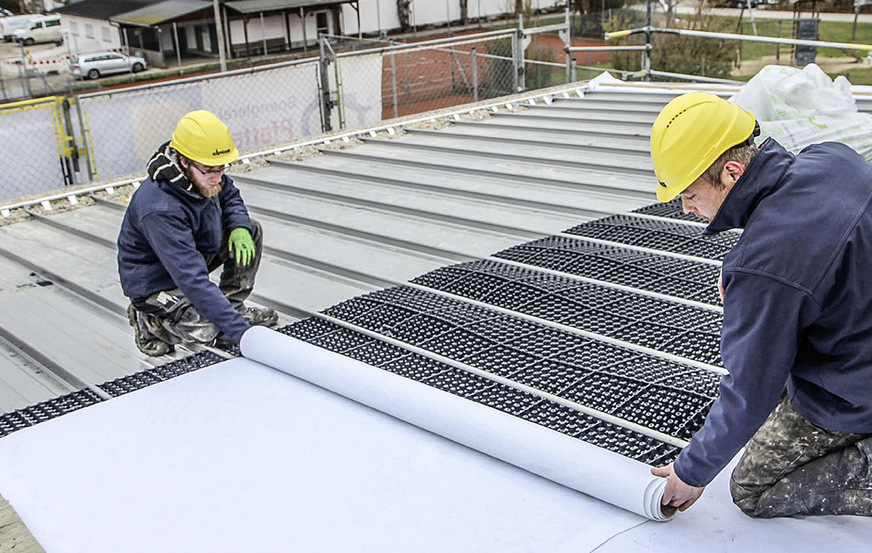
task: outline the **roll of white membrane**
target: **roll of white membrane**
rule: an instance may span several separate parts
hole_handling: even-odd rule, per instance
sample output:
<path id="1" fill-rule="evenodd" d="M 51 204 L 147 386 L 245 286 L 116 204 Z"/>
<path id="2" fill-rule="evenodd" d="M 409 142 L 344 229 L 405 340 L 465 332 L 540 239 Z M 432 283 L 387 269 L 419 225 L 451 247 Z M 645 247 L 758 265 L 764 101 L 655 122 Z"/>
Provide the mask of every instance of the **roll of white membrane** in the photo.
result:
<path id="1" fill-rule="evenodd" d="M 647 465 L 506 413 L 307 343 L 263 327 L 255 326 L 245 332 L 239 345 L 243 356 L 311 383 L 550 480 L 655 521 L 668 521 L 674 513 L 664 513 L 660 506 L 666 480 L 652 476 Z"/>

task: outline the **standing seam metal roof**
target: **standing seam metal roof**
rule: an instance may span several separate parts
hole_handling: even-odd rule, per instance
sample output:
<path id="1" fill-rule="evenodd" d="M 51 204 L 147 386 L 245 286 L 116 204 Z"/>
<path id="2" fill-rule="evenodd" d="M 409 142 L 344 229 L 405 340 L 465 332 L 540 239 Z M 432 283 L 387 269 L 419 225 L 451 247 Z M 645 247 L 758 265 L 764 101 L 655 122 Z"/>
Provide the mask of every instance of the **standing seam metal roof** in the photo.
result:
<path id="1" fill-rule="evenodd" d="M 302 319 L 359 294 L 406 283 L 441 267 L 483 259 L 539 267 L 538 270 L 710 309 L 717 300 L 709 280 L 729 243 L 710 242 L 703 250 L 694 234 L 702 228 L 674 207 L 656 205 L 648 149 L 648 122 L 680 88 L 657 90 L 631 86 L 628 92 L 586 92 L 583 99 L 569 93 L 555 93 L 551 102 L 489 110 L 486 119 L 453 121 L 443 128 L 409 128 L 396 139 L 385 133 L 350 146 L 336 140 L 313 158 L 291 162 L 274 157 L 266 166 L 238 165 L 230 170 L 252 214 L 265 227 L 265 255 L 252 301 L 279 309 L 284 323 Z M 125 206 L 115 195 L 95 194 L 91 206 L 64 212 L 35 213 L 33 220 L 0 227 L 0 414 L 13 411 L 84 389 L 105 397 L 99 386 L 202 350 L 181 348 L 173 357 L 150 359 L 137 352 L 125 313 L 127 302 L 120 289 L 115 262 L 115 241 Z M 646 285 L 620 258 L 639 255 L 634 251 L 668 256 L 657 263 L 686 275 L 680 290 L 655 281 Z M 569 255 L 589 258 L 585 270 L 559 261 Z M 702 352 L 696 361 L 718 364 L 717 356 Z M 670 345 L 647 341 L 667 353 Z M 645 228 L 652 216 L 658 225 Z M 642 208 L 630 219 L 625 213 Z"/>

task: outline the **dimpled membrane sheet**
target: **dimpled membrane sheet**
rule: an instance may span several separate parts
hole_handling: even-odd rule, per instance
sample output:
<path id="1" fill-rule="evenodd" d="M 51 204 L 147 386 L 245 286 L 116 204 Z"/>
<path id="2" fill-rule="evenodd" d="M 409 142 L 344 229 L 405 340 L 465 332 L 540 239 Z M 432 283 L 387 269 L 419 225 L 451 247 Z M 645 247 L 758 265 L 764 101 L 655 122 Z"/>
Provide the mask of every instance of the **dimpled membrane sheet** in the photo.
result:
<path id="1" fill-rule="evenodd" d="M 494 257 L 526 264 L 526 268 L 489 259 L 443 267 L 414 279 L 415 283 L 435 291 L 402 285 L 356 297 L 324 310 L 324 314 L 385 338 L 381 339 L 315 316 L 280 329 L 285 334 L 557 431 L 649 465 L 662 465 L 675 459 L 682 441 L 687 441 L 700 428 L 718 392 L 719 372 L 583 335 L 554 323 L 709 365 L 721 365 L 717 344 L 722 320 L 719 312 L 604 285 L 608 283 L 718 305 L 716 265 L 565 236 L 551 236 L 507 249 Z M 720 242 L 705 242 L 676 224 L 642 224 L 630 217 L 617 216 L 574 227 L 571 231 L 639 245 L 682 248 L 682 253 L 698 257 L 723 255 Z M 222 361 L 216 353 L 204 352 L 100 385 L 113 397 Z M 92 390 L 85 390 L 0 417 L 0 436 L 101 400 Z M 497 310 L 491 306 L 531 316 L 534 320 Z M 662 439 L 639 432 L 645 428 Z M 575 276 L 604 282 L 588 282 Z"/>
<path id="2" fill-rule="evenodd" d="M 725 232 L 707 236 L 702 234 L 702 229 L 698 227 L 664 220 L 658 220 L 621 214 L 603 218 L 578 225 L 565 231 L 569 234 L 680 254 L 689 255 L 721 261 L 736 243 L 741 235 L 736 232 Z"/>
<path id="3" fill-rule="evenodd" d="M 84 389 L 18 410 L 3 414 L 0 418 L 0 438 L 14 432 L 97 403 L 103 400 L 96 393 L 88 389 Z"/>
<path id="4" fill-rule="evenodd" d="M 620 426 L 593 417 L 550 400 L 451 366 L 438 361 L 317 318 L 310 318 L 283 328 L 280 332 L 430 386 L 483 404 L 649 465 L 660 465 L 673 461 L 680 450 L 676 447 Z M 565 367 L 568 374 L 572 368 Z"/>
<path id="5" fill-rule="evenodd" d="M 100 388 L 110 395 L 116 397 L 159 382 L 208 366 L 218 363 L 224 360 L 220 355 L 206 351 L 197 354 L 173 361 L 164 365 L 143 371 L 101 384 Z"/>
<path id="6" fill-rule="evenodd" d="M 633 213 L 637 213 L 647 215 L 671 219 L 682 220 L 703 223 L 704 221 L 694 215 L 683 212 L 682 205 L 680 198 L 675 198 L 669 202 L 652 204 L 633 210 Z"/>
<path id="7" fill-rule="evenodd" d="M 719 349 L 722 318 L 720 313 L 574 279 L 489 260 L 480 260 L 441 268 L 416 278 L 411 282 L 438 290 L 590 332 L 708 364 L 722 365 Z"/>
<path id="8" fill-rule="evenodd" d="M 103 401 L 99 395 L 90 389 L 84 389 L 15 411 L 0 415 L 0 438 L 8 434 L 44 421 Z M 205 352 L 173 361 L 164 365 L 117 379 L 100 385 L 100 389 L 114 397 L 166 380 L 197 369 L 223 361 L 222 357 L 210 352 Z"/>
<path id="9" fill-rule="evenodd" d="M 562 398 L 682 440 L 688 439 L 700 427 L 717 392 L 719 374 L 623 347 L 593 340 L 572 332 L 415 288 L 402 286 L 375 292 L 346 301 L 326 310 L 325 314 L 485 372 Z M 448 379 L 451 391 L 466 397 L 496 383 L 483 377 L 452 370 L 426 377 L 427 384 Z M 343 333 L 329 339 L 339 347 L 352 350 L 370 342 L 365 335 Z M 311 337 L 308 341 L 320 345 L 323 337 Z"/>
<path id="10" fill-rule="evenodd" d="M 495 257 L 578 276 L 714 305 L 720 305 L 720 300 L 716 284 L 720 268 L 714 265 L 675 257 L 666 254 L 661 255 L 618 246 L 595 243 L 564 236 L 548 236 L 495 253 Z"/>

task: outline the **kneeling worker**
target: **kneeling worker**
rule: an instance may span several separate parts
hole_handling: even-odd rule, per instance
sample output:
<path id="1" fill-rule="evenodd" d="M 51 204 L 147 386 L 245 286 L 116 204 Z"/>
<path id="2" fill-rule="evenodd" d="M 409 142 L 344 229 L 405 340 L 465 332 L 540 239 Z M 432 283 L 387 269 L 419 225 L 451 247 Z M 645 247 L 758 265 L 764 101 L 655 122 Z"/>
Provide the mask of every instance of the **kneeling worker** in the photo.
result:
<path id="1" fill-rule="evenodd" d="M 147 355 L 157 356 L 172 352 L 176 343 L 237 344 L 250 325 L 274 326 L 278 316 L 272 309 L 247 307 L 243 303 L 252 292 L 262 253 L 262 234 L 260 224 L 250 218 L 239 191 L 225 172 L 226 165 L 238 159 L 238 152 L 226 125 L 211 112 L 195 111 L 185 115 L 178 123 L 170 141 L 159 148 L 147 165 L 148 177 L 133 195 L 125 214 L 118 238 L 118 265 L 122 289 L 131 302 L 127 313 L 138 348 Z M 209 273 L 223 266 L 218 286 L 209 279 Z"/>
<path id="2" fill-rule="evenodd" d="M 757 517 L 837 514 L 872 515 L 872 294 L 872 165 L 848 146 L 832 142 L 810 145 L 794 156 L 771 138 L 756 146 L 757 125 L 753 115 L 734 104 L 708 93 L 690 93 L 675 98 L 662 110 L 652 128 L 651 155 L 658 181 L 657 198 L 665 203 L 680 195 L 684 211 L 707 220 L 706 234 L 742 227 L 742 237 L 723 260 L 720 288 L 723 300 L 722 358 L 729 373 L 721 379 L 720 392 L 704 424 L 671 465 L 654 470 L 655 475 L 668 477 L 663 502 L 685 511 L 744 445 L 745 452 L 732 474 L 730 489 L 734 502 L 746 514 Z"/>

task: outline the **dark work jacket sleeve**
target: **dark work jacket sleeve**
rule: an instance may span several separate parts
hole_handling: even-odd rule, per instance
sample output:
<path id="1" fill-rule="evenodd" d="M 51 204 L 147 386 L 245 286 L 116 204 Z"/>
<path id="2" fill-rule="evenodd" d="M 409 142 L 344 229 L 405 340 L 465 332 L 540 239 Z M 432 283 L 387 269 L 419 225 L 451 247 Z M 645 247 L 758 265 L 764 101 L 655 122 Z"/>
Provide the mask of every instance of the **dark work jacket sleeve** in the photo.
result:
<path id="1" fill-rule="evenodd" d="M 179 211 L 153 211 L 143 217 L 142 231 L 163 265 L 181 291 L 192 303 L 198 309 L 230 339 L 235 343 L 239 342 L 242 334 L 249 326 L 218 288 L 210 279 L 204 257 L 196 248 L 190 224 L 186 221 L 183 213 Z M 245 222 L 249 219 L 246 213 Z"/>
<path id="2" fill-rule="evenodd" d="M 242 227 L 252 231 L 249 215 L 246 208 L 238 188 L 234 185 L 229 177 L 225 177 L 225 185 L 219 197 L 222 212 L 223 226 L 228 232 L 236 228 Z"/>
<path id="3" fill-rule="evenodd" d="M 731 372 L 721 380 L 719 395 L 702 428 L 677 459 L 675 466 L 676 473 L 685 483 L 695 486 L 706 486 L 745 444 L 762 424 L 778 402 L 795 359 L 803 312 L 810 301 L 805 291 L 767 276 L 744 270 L 724 269 L 725 296 L 722 341 L 731 347 L 722 349 L 725 365 Z"/>

